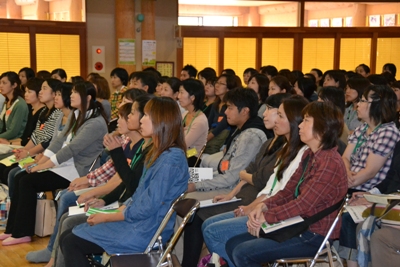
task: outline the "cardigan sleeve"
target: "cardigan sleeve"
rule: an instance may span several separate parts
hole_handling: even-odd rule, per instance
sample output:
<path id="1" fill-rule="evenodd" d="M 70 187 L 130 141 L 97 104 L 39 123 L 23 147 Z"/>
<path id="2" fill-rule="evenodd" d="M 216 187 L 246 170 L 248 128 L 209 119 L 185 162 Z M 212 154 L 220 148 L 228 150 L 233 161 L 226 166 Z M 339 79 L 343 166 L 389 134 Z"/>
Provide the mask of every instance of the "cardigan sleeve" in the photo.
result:
<path id="1" fill-rule="evenodd" d="M 4 138 L 5 139 L 10 140 L 21 137 L 25 128 L 27 122 L 29 110 L 27 105 L 25 101 L 21 98 L 15 105 L 12 110 L 11 114 L 6 123 L 6 130 L 5 132 L 0 134 L 0 138 Z"/>
<path id="2" fill-rule="evenodd" d="M 72 158 L 78 154 L 84 149 L 91 146 L 93 142 L 97 142 L 104 134 L 104 132 L 96 129 L 101 129 L 103 125 L 100 124 L 105 124 L 105 120 L 97 120 L 95 117 L 86 121 L 80 128 L 77 132 L 76 135 L 67 146 L 62 147 L 62 142 L 61 145 L 61 149 L 57 151 L 55 155 L 51 159 L 54 164 L 58 165 Z M 48 150 L 55 151 L 51 150 L 52 144 L 51 144 Z M 60 144 L 57 143 L 59 148 Z M 59 141 L 59 138 L 55 139 Z"/>

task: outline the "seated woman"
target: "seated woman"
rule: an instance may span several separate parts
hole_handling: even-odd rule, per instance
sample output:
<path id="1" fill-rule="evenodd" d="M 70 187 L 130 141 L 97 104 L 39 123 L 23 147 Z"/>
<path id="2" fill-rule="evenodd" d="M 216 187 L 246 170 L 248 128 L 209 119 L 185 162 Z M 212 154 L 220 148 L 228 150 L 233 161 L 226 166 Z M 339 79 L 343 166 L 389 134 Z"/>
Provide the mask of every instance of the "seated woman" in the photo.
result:
<path id="1" fill-rule="evenodd" d="M 64 213 L 68 213 L 68 207 L 75 206 L 75 202 L 82 203 L 92 203 L 93 206 L 97 207 L 110 204 L 122 197 L 124 201 L 131 196 L 137 188 L 143 167 L 143 159 L 149 148 L 148 143 L 149 139 L 144 141 L 139 132 L 139 121 L 143 114 L 143 110 L 146 103 L 151 99 L 150 95 L 145 95 L 137 98 L 133 104 L 129 103 L 122 105 L 119 109 L 118 130 L 125 138 L 121 140 L 121 138 L 113 135 L 105 135 L 103 144 L 109 149 L 111 155 L 111 159 L 97 169 L 82 177 L 73 180 L 68 189 L 63 191 L 59 200 L 56 224 L 48 245 L 46 249 L 28 253 L 27 260 L 33 262 L 50 262 L 47 266 L 52 266 L 56 249 L 58 248 L 58 237 L 62 222 L 62 217 Z M 74 194 L 73 190 L 90 187 L 97 187 L 80 195 L 79 198 Z M 73 216 L 75 222 L 84 223 L 79 215 Z M 105 183 L 103 186 L 97 186 Z"/>
<path id="2" fill-rule="evenodd" d="M 57 80 L 51 79 L 44 81 L 38 78 L 32 78 L 27 82 L 25 98 L 28 103 L 33 103 L 34 91 L 32 92 L 31 88 L 38 88 L 40 102 L 44 104 L 44 107 L 37 112 L 32 117 L 28 118 L 28 122 L 24 133 L 25 135 L 28 127 L 33 127 L 34 131 L 31 130 L 31 134 L 29 139 L 23 148 L 19 149 L 16 149 L 14 154 L 17 160 L 20 160 L 30 156 L 34 156 L 38 153 L 44 150 L 41 144 L 48 142 L 52 139 L 56 127 L 56 123 L 62 113 L 60 110 L 54 107 L 55 88 L 62 83 Z M 3 183 L 9 184 L 10 189 L 9 191 L 10 197 L 13 193 L 14 185 L 12 181 L 8 182 L 9 173 L 12 169 L 16 168 L 20 169 L 16 163 L 8 167 L 4 165 L 0 164 L 1 176 L 0 176 Z M 35 105 L 32 104 L 33 110 L 35 109 Z M 34 125 L 30 126 L 33 122 L 34 120 Z"/>
<path id="3" fill-rule="evenodd" d="M 323 81 L 323 87 L 327 87 L 330 86 L 335 87 L 343 91 L 346 86 L 346 79 L 344 73 L 339 70 L 329 70 L 325 72 L 322 79 Z"/>
<path id="4" fill-rule="evenodd" d="M 286 77 L 281 75 L 278 75 L 270 79 L 268 94 L 268 96 L 269 96 L 280 93 L 285 93 L 296 94 L 296 93 L 289 81 Z"/>
<path id="5" fill-rule="evenodd" d="M 326 86 L 328 87 L 324 87 L 320 88 L 318 95 L 318 100 L 316 101 L 323 102 L 329 102 L 333 104 L 341 110 L 342 114 L 344 114 L 345 110 L 345 98 L 343 92 L 335 87 L 331 86 Z M 349 132 L 348 128 L 346 124 L 344 124 L 343 131 L 340 136 L 340 142 L 338 142 L 338 150 L 341 155 L 343 154 L 346 148 Z"/>
<path id="6" fill-rule="evenodd" d="M 162 87 L 160 92 L 160 96 L 167 97 L 169 97 L 177 101 L 178 104 L 180 108 L 181 113 L 183 114 L 186 110 L 182 107 L 181 107 L 179 102 L 178 99 L 179 89 L 182 84 L 182 83 L 179 78 L 174 77 L 170 77 L 172 78 L 168 78 L 162 85 Z"/>
<path id="7" fill-rule="evenodd" d="M 301 112 L 308 102 L 304 97 L 298 96 L 294 96 L 289 98 L 284 99 L 277 110 L 277 117 L 274 122 L 274 130 L 277 136 L 282 136 L 284 141 L 284 146 L 277 154 L 276 158 L 273 163 L 273 171 L 267 176 L 262 179 L 268 179 L 263 187 L 259 186 L 257 198 L 249 201 L 243 205 L 238 206 L 234 211 L 223 213 L 207 219 L 202 226 L 202 230 L 205 242 L 210 252 L 215 252 L 227 260 L 229 260 L 225 252 L 225 244 L 228 239 L 238 234 L 246 232 L 246 226 L 247 216 L 260 202 L 282 190 L 296 169 L 304 152 L 307 148 L 300 139 L 298 132 L 299 125 L 302 121 L 302 116 Z M 231 198 L 235 195 L 239 188 L 247 183 L 257 182 L 257 172 L 252 174 L 245 171 L 241 171 L 240 176 L 241 180 L 237 187 L 227 196 L 218 196 L 214 199 L 217 201 Z M 261 164 L 256 170 L 263 168 Z M 261 149 L 259 153 L 265 153 Z M 288 94 L 281 94 L 287 97 Z M 203 215 L 199 212 L 199 216 Z M 270 96 L 273 98 L 277 96 Z"/>
<path id="8" fill-rule="evenodd" d="M 344 119 L 349 131 L 353 132 L 362 122 L 357 115 L 357 105 L 363 94 L 365 90 L 370 84 L 370 83 L 366 78 L 362 77 L 355 76 L 347 80 L 347 84 L 345 89 L 346 107 L 345 115 Z"/>
<path id="9" fill-rule="evenodd" d="M 317 88 L 314 81 L 310 78 L 305 77 L 301 77 L 297 79 L 297 80 L 294 84 L 294 89 L 298 95 L 304 96 L 309 102 L 316 101 L 318 98 L 316 91 Z"/>
<path id="10" fill-rule="evenodd" d="M 282 242 L 278 242 L 268 238 L 258 238 L 262 223 L 276 223 L 299 215 L 304 218 L 312 216 L 336 204 L 343 199 L 347 191 L 346 170 L 343 162 L 337 150 L 336 140 L 343 127 L 343 116 L 337 108 L 329 104 L 317 102 L 312 102 L 303 109 L 304 120 L 299 126 L 300 139 L 309 147 L 304 153 L 300 164 L 283 190 L 259 203 L 253 211 L 249 214 L 247 223 L 248 233 L 244 233 L 231 238 L 226 244 L 226 251 L 233 266 L 262 266 L 262 263 L 272 262 L 279 258 L 302 257 L 314 256 L 328 231 L 338 211 L 335 211 L 310 226 L 308 230 L 298 236 L 294 236 Z M 332 239 L 338 238 L 339 226 L 337 226 L 331 235 Z"/>
<path id="11" fill-rule="evenodd" d="M 360 191 L 368 191 L 384 180 L 390 167 L 394 148 L 396 144 L 400 139 L 400 133 L 395 124 L 397 103 L 395 94 L 391 88 L 387 86 L 377 85 L 372 85 L 365 90 L 357 106 L 357 111 L 358 117 L 365 122 L 357 127 L 348 139 L 348 145 L 343 155 L 343 160 L 345 164 L 347 173 L 348 181 L 349 193 Z M 343 217 L 343 224 L 341 230 L 339 254 L 342 258 L 347 259 L 348 266 L 356 266 L 355 257 L 350 256 L 358 254 L 351 251 L 357 249 L 356 242 L 356 225 L 346 213 Z"/>
<path id="12" fill-rule="evenodd" d="M 111 118 L 111 103 L 109 102 L 110 96 L 111 95 L 109 85 L 107 79 L 102 76 L 98 75 L 90 75 L 87 80 L 93 83 L 97 91 L 97 95 L 96 99 L 102 104 L 107 117 L 107 121 L 110 122 Z"/>
<path id="13" fill-rule="evenodd" d="M 273 171 L 277 155 L 284 144 L 285 137 L 275 134 L 275 137 L 267 140 L 262 146 L 255 159 L 243 170 L 240 173 L 241 178 L 246 179 L 242 181 L 227 195 L 220 195 L 214 198 L 215 201 L 224 201 L 232 199 L 235 196 L 241 199 L 239 202 L 230 203 L 211 207 L 203 208 L 196 213 L 192 223 L 186 225 L 185 230 L 182 266 L 196 266 L 199 258 L 201 249 L 204 241 L 201 229 L 204 220 L 212 216 L 225 212 L 234 210 L 239 205 L 249 205 L 257 196 L 258 192 L 264 188 L 269 178 Z M 274 129 L 277 117 L 277 113 L 279 106 L 285 98 L 289 98 L 290 94 L 279 94 L 267 98 L 266 103 L 267 108 L 264 114 L 264 124 L 267 129 Z"/>
<path id="14" fill-rule="evenodd" d="M 85 255 L 92 253 L 101 253 L 105 251 L 110 254 L 121 253 L 138 253 L 143 252 L 174 200 L 186 190 L 189 177 L 185 153 L 186 149 L 179 108 L 175 101 L 170 98 L 162 97 L 150 100 L 145 107 L 145 113 L 141 121 L 141 132 L 144 137 L 151 137 L 154 145 L 145 158 L 145 168 L 139 185 L 134 195 L 119 208 L 119 212 L 111 214 L 97 214 L 89 216 L 87 222 L 63 233 L 60 238 L 60 246 L 65 259 L 66 266 L 90 266 Z M 175 217 L 173 216 L 168 223 L 162 234 L 163 240 L 168 240 L 172 233 Z"/>
<path id="15" fill-rule="evenodd" d="M 202 110 L 203 112 L 209 120 L 209 116 L 214 103 L 216 99 L 215 90 L 215 86 L 216 76 L 210 76 L 206 79 L 205 83 L 204 88 L 205 86 L 205 96 L 204 105 Z M 209 123 L 210 125 L 210 120 Z"/>
<path id="16" fill-rule="evenodd" d="M 355 266 L 359 266 L 364 267 L 371 266 L 371 261 L 373 267 L 386 266 L 393 267 L 398 265 L 399 253 L 396 252 L 400 245 L 400 240 L 398 236 L 400 232 L 395 225 L 386 225 L 383 227 L 376 227 L 369 219 L 357 225 L 357 244 L 362 244 L 362 249 L 358 251 L 356 261 L 350 261 Z M 374 204 L 367 201 L 363 196 L 366 194 L 391 194 L 400 191 L 400 142 L 397 142 L 393 153 L 393 157 L 390 168 L 385 179 L 383 181 L 366 192 L 355 192 L 349 202 L 350 206 L 370 205 Z M 369 237 L 370 240 L 365 240 Z M 350 218 L 347 218 L 350 222 Z"/>
<path id="17" fill-rule="evenodd" d="M 33 78 L 25 85 L 25 100 L 29 105 L 28 107 L 30 111 L 28 114 L 27 124 L 26 124 L 24 132 L 21 137 L 13 140 L 8 140 L 0 137 L 0 144 L 7 144 L 20 145 L 25 146 L 28 142 L 36 126 L 38 118 L 45 106 L 40 101 L 38 97 L 39 92 L 44 81 L 45 80 L 37 78 Z M 7 168 L 4 164 L 0 164 L 0 181 L 4 184 L 8 185 L 8 171 L 4 172 Z M 15 163 L 11 165 L 13 166 L 8 168 L 14 168 L 19 164 Z"/>
<path id="18" fill-rule="evenodd" d="M 182 123 L 184 128 L 185 141 L 188 151 L 194 149 L 193 155 L 188 158 L 189 166 L 193 168 L 200 152 L 207 141 L 208 125 L 208 121 L 201 109 L 203 105 L 205 92 L 203 83 L 201 81 L 189 78 L 189 79 L 182 81 L 182 85 L 180 87 L 178 97 L 180 105 L 187 111 L 182 114 L 183 119 Z"/>
<path id="19" fill-rule="evenodd" d="M 60 68 L 56 68 L 58 69 L 54 69 L 51 73 L 51 78 L 59 80 L 64 83 L 65 82 L 67 82 L 67 74 L 64 69 Z"/>
<path id="20" fill-rule="evenodd" d="M 22 172 L 15 177 L 15 188 L 11 204 L 9 216 L 6 231 L 0 236 L 0 240 L 4 240 L 2 245 L 12 245 L 31 241 L 31 237 L 34 233 L 36 209 L 37 192 L 53 190 L 68 187 L 71 180 L 86 174 L 94 160 L 99 155 L 102 150 L 102 137 L 107 133 L 107 126 L 104 112 L 100 103 L 96 101 L 96 91 L 93 85 L 89 82 L 83 82 L 75 85 L 71 95 L 71 106 L 74 107 L 74 115 L 69 124 L 58 137 L 53 140 L 36 166 L 27 169 L 28 173 Z"/>
<path id="21" fill-rule="evenodd" d="M 14 72 L 4 72 L 0 77 L 0 92 L 6 97 L 6 101 L 0 114 L 0 138 L 8 140 L 12 140 L 21 137 L 25 129 L 28 117 L 29 111 L 28 107 L 23 97 L 23 93 L 20 87 L 20 82 L 18 74 Z"/>
<path id="22" fill-rule="evenodd" d="M 29 110 L 27 122 L 25 129 L 21 137 L 13 140 L 9 140 L 1 138 L 0 143 L 5 144 L 9 144 L 25 146 L 29 141 L 33 131 L 35 130 L 36 124 L 40 113 L 44 109 L 45 105 L 40 101 L 38 96 L 42 86 L 44 80 L 39 78 L 33 78 L 25 85 L 24 89 L 25 93 L 24 98 L 28 106 Z"/>
<path id="23" fill-rule="evenodd" d="M 31 68 L 27 67 L 23 67 L 25 68 L 20 69 L 18 73 L 21 82 L 21 86 L 23 89 L 26 85 L 27 81 L 35 77 L 35 71 Z"/>
<path id="24" fill-rule="evenodd" d="M 262 118 L 264 113 L 266 109 L 265 101 L 268 96 L 269 86 L 269 82 L 268 78 L 264 75 L 263 74 L 255 73 L 248 80 L 248 82 L 247 87 L 255 91 L 257 94 L 259 101 L 258 116 Z"/>

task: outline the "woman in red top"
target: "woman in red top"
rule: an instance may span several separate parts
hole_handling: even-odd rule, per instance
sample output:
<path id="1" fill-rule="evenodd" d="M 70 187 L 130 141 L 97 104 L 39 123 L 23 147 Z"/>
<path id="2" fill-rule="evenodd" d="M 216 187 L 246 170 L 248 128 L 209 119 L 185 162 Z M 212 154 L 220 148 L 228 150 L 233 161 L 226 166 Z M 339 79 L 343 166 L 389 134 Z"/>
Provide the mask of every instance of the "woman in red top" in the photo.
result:
<path id="1" fill-rule="evenodd" d="M 310 226 L 308 230 L 302 234 L 291 238 L 281 243 L 267 238 L 258 238 L 262 222 L 275 223 L 297 216 L 307 218 L 336 204 L 344 197 L 347 191 L 346 170 L 340 155 L 337 151 L 336 141 L 343 128 L 343 114 L 336 108 L 326 103 L 311 102 L 303 110 L 304 120 L 299 126 L 300 139 L 310 148 L 303 155 L 302 161 L 285 188 L 274 196 L 267 199 L 261 203 L 249 214 L 248 227 L 248 233 L 236 236 L 229 240 L 226 245 L 227 253 L 236 266 L 245 266 L 250 267 L 259 266 L 263 263 L 270 262 L 280 258 L 301 257 L 313 256 L 317 251 L 329 229 L 337 213 L 336 211 Z M 338 238 L 340 226 L 338 224 L 331 236 L 332 239 Z"/>

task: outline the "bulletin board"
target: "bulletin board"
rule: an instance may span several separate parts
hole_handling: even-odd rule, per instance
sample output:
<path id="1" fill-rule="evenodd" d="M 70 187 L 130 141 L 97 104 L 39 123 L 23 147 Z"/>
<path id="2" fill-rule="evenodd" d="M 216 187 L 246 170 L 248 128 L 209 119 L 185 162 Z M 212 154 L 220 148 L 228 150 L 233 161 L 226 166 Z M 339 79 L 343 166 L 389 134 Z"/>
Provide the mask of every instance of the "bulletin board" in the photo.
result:
<path id="1" fill-rule="evenodd" d="M 157 61 L 156 64 L 156 70 L 160 72 L 162 76 L 174 77 L 174 62 L 162 61 Z"/>

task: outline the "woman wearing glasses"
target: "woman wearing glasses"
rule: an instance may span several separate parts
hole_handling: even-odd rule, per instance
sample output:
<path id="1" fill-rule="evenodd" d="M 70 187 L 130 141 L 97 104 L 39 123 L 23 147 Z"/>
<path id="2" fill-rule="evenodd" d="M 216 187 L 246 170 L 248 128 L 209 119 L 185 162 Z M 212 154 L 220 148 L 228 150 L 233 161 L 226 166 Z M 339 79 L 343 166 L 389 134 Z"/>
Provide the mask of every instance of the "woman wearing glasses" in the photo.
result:
<path id="1" fill-rule="evenodd" d="M 348 145 L 342 157 L 345 163 L 348 179 L 349 193 L 360 191 L 369 191 L 376 185 L 383 181 L 386 176 L 392 161 L 393 150 L 396 144 L 400 139 L 400 133 L 395 124 L 397 99 L 395 94 L 390 87 L 381 85 L 372 85 L 367 88 L 363 94 L 357 105 L 357 115 L 364 123 L 357 127 L 348 139 Z M 349 253 L 352 249 L 356 249 L 356 225 L 349 219 L 349 222 L 344 215 L 340 239 L 341 251 L 339 251 L 340 256 L 348 260 L 348 267 L 357 266 L 354 258 L 350 257 L 353 253 Z"/>
<path id="2" fill-rule="evenodd" d="M 225 95 L 228 91 L 240 86 L 237 81 L 234 75 L 227 74 L 223 74 L 219 76 L 215 84 L 215 90 L 216 100 L 212 107 L 208 118 L 210 130 L 207 137 L 207 146 L 204 152 L 206 154 L 213 154 L 218 152 L 224 143 L 226 138 L 229 134 L 228 124 L 226 118 L 225 111 L 227 107 L 224 98 Z"/>

